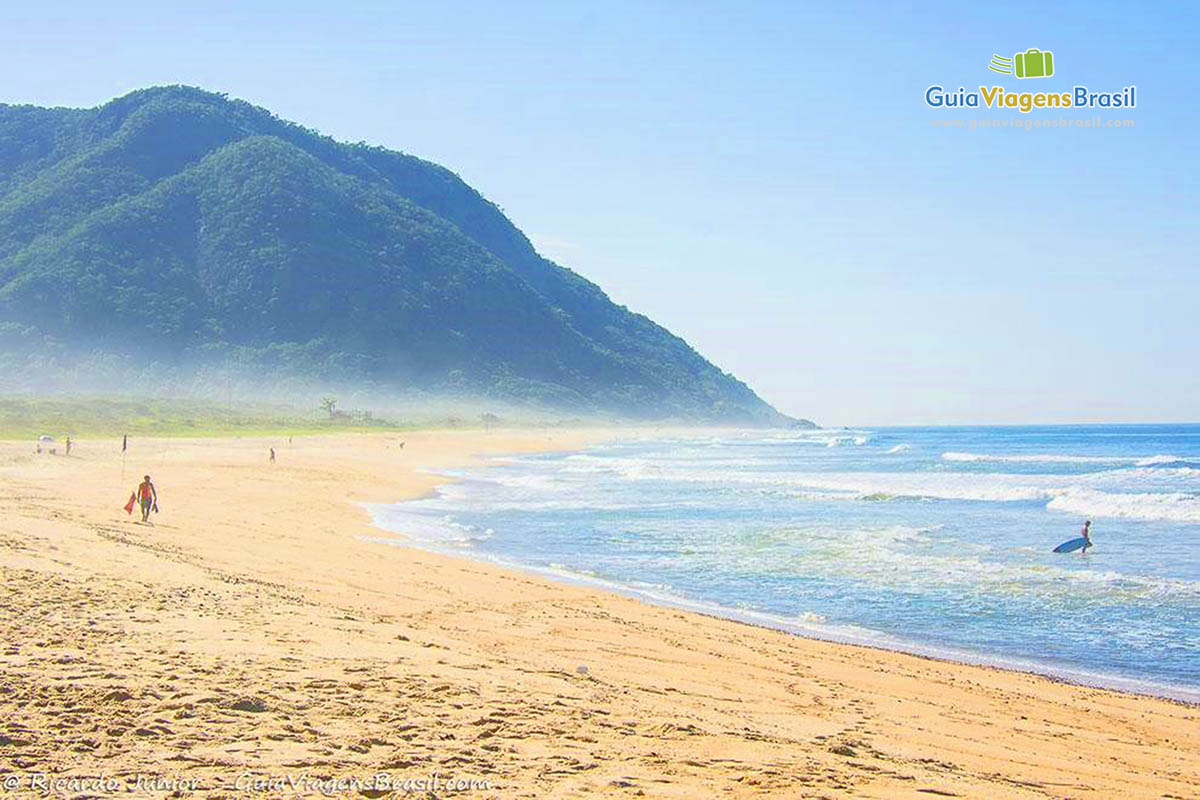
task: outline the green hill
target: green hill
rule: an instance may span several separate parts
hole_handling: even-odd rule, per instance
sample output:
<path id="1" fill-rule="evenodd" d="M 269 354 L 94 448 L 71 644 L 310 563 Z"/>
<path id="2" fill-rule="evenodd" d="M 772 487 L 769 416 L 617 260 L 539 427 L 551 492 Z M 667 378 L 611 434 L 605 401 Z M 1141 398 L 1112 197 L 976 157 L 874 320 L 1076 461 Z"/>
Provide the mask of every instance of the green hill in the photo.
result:
<path id="1" fill-rule="evenodd" d="M 35 368 L 109 364 L 119 371 L 152 368 L 164 375 L 229 364 L 248 374 L 368 382 L 374 386 L 635 417 L 772 424 L 788 422 L 738 380 L 714 367 L 683 341 L 647 318 L 612 303 L 596 285 L 538 255 L 523 234 L 492 204 L 444 167 L 381 148 L 340 143 L 241 102 L 189 87 L 144 89 L 90 110 L 0 106 L 0 359 L 9 375 Z"/>

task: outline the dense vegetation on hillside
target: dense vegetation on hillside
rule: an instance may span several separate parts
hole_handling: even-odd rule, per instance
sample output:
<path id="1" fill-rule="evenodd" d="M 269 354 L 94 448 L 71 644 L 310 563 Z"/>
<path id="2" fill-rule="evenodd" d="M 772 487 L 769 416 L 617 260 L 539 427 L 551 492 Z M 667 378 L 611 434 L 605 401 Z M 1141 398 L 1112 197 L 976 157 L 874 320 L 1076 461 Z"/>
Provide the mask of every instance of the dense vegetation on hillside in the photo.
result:
<path id="1" fill-rule="evenodd" d="M 163 369 L 230 363 L 257 374 L 310 376 L 326 380 L 369 380 L 379 385 L 642 417 L 773 423 L 785 421 L 742 383 L 713 366 L 681 340 L 645 317 L 613 304 L 597 286 L 540 256 L 500 210 L 440 165 L 376 147 L 338 143 L 243 102 L 190 87 L 144 89 L 90 110 L 0 106 L 0 351 L 7 369 L 81 358 L 133 368 L 150 362 Z"/>

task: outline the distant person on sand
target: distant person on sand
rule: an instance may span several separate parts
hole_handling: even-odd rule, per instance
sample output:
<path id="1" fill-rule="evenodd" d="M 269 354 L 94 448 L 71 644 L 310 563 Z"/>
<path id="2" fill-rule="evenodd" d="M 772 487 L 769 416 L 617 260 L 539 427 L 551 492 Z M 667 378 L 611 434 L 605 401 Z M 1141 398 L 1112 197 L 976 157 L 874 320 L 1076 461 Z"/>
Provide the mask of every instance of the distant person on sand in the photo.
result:
<path id="1" fill-rule="evenodd" d="M 156 490 L 149 475 L 145 475 L 144 480 L 138 487 L 137 494 L 141 510 L 141 522 L 149 522 L 149 516 L 152 510 L 157 512 L 157 499 Z"/>
<path id="2" fill-rule="evenodd" d="M 70 454 L 72 443 L 70 437 L 71 436 L 67 436 L 65 440 L 65 453 L 68 457 Z"/>
<path id="3" fill-rule="evenodd" d="M 268 449 L 270 450 L 269 460 L 272 464 L 276 463 L 276 450 L 272 447 Z"/>
<path id="4" fill-rule="evenodd" d="M 1085 539 L 1085 543 L 1081 551 L 1081 555 L 1085 553 L 1088 548 L 1093 544 L 1090 538 L 1090 528 L 1091 522 L 1090 520 L 1086 520 L 1081 532 L 1081 536 Z"/>

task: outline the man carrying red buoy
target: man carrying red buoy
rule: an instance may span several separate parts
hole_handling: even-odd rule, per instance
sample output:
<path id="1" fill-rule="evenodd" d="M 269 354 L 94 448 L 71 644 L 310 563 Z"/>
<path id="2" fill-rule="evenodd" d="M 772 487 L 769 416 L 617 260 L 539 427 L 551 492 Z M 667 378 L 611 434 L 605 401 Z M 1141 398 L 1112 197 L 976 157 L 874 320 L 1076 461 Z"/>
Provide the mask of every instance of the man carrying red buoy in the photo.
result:
<path id="1" fill-rule="evenodd" d="M 141 521 L 145 523 L 150 523 L 149 516 L 152 510 L 157 513 L 157 497 L 156 490 L 151 480 L 149 475 L 145 475 L 144 480 L 138 487 L 136 493 L 141 510 Z"/>

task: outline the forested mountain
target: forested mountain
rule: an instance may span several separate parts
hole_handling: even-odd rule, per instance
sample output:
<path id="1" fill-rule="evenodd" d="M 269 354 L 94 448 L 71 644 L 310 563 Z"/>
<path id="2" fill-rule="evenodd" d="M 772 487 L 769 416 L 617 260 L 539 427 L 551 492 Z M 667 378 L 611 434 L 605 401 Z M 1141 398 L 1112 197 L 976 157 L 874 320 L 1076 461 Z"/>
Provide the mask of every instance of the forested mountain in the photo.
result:
<path id="1" fill-rule="evenodd" d="M 538 255 L 525 236 L 492 204 L 444 167 L 382 148 L 340 143 L 240 101 L 186 86 L 137 91 L 91 110 L 0 105 L 0 349 L 6 370 L 91 359 L 167 370 L 226 363 L 259 375 L 298 375 L 444 393 L 635 417 L 766 423 L 788 422 L 739 381 L 715 367 L 680 339 L 647 318 L 612 303 L 596 285 Z"/>

